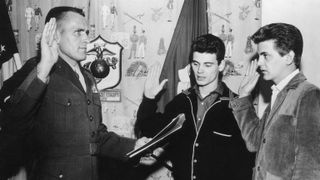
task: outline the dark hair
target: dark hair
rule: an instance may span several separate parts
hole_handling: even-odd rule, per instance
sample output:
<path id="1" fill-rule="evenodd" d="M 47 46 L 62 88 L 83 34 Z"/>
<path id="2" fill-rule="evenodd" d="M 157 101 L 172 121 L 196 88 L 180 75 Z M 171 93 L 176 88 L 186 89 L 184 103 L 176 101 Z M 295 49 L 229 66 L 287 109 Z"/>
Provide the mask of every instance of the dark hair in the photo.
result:
<path id="1" fill-rule="evenodd" d="M 58 21 L 62 19 L 63 17 L 64 19 L 65 14 L 68 12 L 73 12 L 79 14 L 83 16 L 85 16 L 85 15 L 82 9 L 76 8 L 77 7 L 62 6 L 58 6 L 60 7 L 55 7 L 50 10 L 47 15 L 45 19 L 45 23 L 49 22 L 51 18 L 56 18 L 56 21 Z"/>
<path id="2" fill-rule="evenodd" d="M 225 46 L 223 41 L 218 37 L 211 34 L 206 34 L 204 35 L 198 36 L 192 43 L 190 52 L 189 57 L 189 63 L 192 63 L 193 59 L 193 54 L 194 52 L 205 53 L 216 54 L 216 59 L 218 62 L 219 65 L 224 58 L 225 54 Z M 196 84 L 195 81 L 194 73 L 192 69 L 192 67 L 190 71 L 190 76 L 191 84 L 192 86 Z M 221 79 L 222 78 L 222 74 L 219 74 L 219 79 Z"/>
<path id="3" fill-rule="evenodd" d="M 301 58 L 301 57 L 303 50 L 303 40 L 302 35 L 298 28 L 292 25 L 284 23 L 274 23 L 261 27 L 258 31 L 253 34 L 251 38 L 255 44 L 257 44 L 264 41 L 271 40 L 275 40 L 274 45 L 275 43 L 275 48 L 281 56 L 288 54 L 291 50 L 295 53 L 294 62 L 297 68 L 300 68 Z"/>
<path id="4" fill-rule="evenodd" d="M 190 64 L 191 63 L 193 59 L 193 53 L 196 52 L 203 53 L 207 53 L 216 54 L 217 60 L 219 64 L 224 59 L 225 53 L 225 46 L 223 42 L 220 38 L 215 36 L 211 34 L 206 34 L 198 37 L 192 42 L 189 60 Z"/>

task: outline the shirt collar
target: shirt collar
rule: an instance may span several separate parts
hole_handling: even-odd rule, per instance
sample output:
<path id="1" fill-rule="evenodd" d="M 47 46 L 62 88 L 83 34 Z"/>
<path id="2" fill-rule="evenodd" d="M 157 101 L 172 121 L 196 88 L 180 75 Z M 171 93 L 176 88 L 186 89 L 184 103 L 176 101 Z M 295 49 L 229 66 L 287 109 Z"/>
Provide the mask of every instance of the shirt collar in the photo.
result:
<path id="1" fill-rule="evenodd" d="M 273 85 L 271 88 L 274 90 L 275 89 L 279 91 L 281 91 L 289 82 L 292 78 L 300 72 L 299 69 L 297 69 L 294 71 L 285 78 L 278 83 L 277 85 Z"/>
<path id="2" fill-rule="evenodd" d="M 223 93 L 223 89 L 224 90 L 223 86 L 221 82 L 219 82 L 217 88 L 210 93 L 210 94 L 205 97 L 201 97 L 198 86 L 196 84 L 195 89 L 195 91 L 198 97 L 203 100 L 204 99 L 209 96 L 211 96 L 211 95 L 216 93 L 220 95 L 224 94 Z"/>

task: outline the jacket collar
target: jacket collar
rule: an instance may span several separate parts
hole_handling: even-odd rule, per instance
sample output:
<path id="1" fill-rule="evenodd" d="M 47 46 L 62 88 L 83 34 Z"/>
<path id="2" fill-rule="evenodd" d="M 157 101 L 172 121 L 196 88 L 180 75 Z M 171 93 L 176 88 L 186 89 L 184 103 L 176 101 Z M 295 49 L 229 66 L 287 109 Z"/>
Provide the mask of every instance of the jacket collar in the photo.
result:
<path id="1" fill-rule="evenodd" d="M 199 87 L 198 86 L 194 86 L 195 92 L 199 98 L 203 100 L 204 99 L 207 97 L 212 95 L 213 94 L 218 94 L 219 96 L 223 94 L 224 87 L 223 87 L 222 83 L 218 83 L 217 88 L 211 92 L 205 97 L 202 97 L 200 93 Z"/>
<path id="2" fill-rule="evenodd" d="M 302 82 L 306 80 L 306 78 L 303 74 L 303 73 L 300 72 L 292 78 L 284 89 L 288 90 L 289 89 L 293 89 L 297 88 L 298 85 Z"/>
<path id="3" fill-rule="evenodd" d="M 270 119 L 272 119 L 272 118 L 277 111 L 279 109 L 287 95 L 289 90 L 292 89 L 296 89 L 300 83 L 301 84 L 304 80 L 305 82 L 306 78 L 302 73 L 299 73 L 293 77 L 285 87 L 283 90 L 281 90 L 277 96 L 276 100 L 275 100 L 274 104 L 270 110 L 270 112 L 268 116 L 267 117 L 266 123 L 265 127 L 268 127 L 270 123 Z M 269 109 L 270 107 L 270 103 L 268 107 Z"/>
<path id="4" fill-rule="evenodd" d="M 64 78 L 68 80 L 81 91 L 84 93 L 86 93 L 85 92 L 79 80 L 74 71 L 67 62 L 66 62 L 60 57 L 59 57 L 57 62 L 54 67 L 54 71 L 58 74 Z M 83 69 L 80 65 L 80 69 L 83 75 L 87 86 L 87 91 L 88 89 L 88 87 L 90 80 L 89 81 L 86 72 L 85 74 Z"/>
<path id="5" fill-rule="evenodd" d="M 219 94 L 219 98 L 222 100 L 230 100 L 231 96 L 230 98 L 230 91 L 226 84 L 223 82 L 219 82 L 219 83 L 218 87 L 216 92 L 216 90 L 212 91 L 213 94 L 215 92 Z M 198 89 L 197 85 L 194 86 L 186 90 L 185 90 L 181 92 L 187 96 L 190 96 L 190 94 L 197 94 L 196 92 Z"/>

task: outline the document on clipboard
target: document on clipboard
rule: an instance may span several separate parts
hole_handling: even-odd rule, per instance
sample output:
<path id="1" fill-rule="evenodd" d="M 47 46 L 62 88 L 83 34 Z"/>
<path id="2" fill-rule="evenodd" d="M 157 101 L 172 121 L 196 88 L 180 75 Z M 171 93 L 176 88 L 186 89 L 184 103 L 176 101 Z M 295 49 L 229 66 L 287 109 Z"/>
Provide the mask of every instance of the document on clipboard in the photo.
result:
<path id="1" fill-rule="evenodd" d="M 180 129 L 181 129 L 182 126 L 185 120 L 185 115 L 182 113 L 180 114 L 171 120 L 171 122 L 167 125 L 158 133 L 147 143 L 141 147 L 126 154 L 126 158 L 129 159 L 137 156 L 148 150 L 156 145 L 172 134 Z"/>

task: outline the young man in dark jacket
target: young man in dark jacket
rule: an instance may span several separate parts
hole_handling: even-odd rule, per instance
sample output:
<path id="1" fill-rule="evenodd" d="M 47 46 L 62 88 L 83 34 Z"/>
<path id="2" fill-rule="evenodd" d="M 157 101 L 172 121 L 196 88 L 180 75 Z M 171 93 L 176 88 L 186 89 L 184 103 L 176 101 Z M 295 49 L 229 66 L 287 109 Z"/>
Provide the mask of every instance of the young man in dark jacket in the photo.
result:
<path id="1" fill-rule="evenodd" d="M 173 175 L 175 180 L 199 179 L 204 180 L 247 180 L 251 179 L 254 162 L 254 155 L 247 150 L 241 135 L 239 128 L 229 107 L 230 92 L 226 85 L 221 81 L 222 72 L 225 67 L 224 54 L 225 56 L 225 46 L 221 39 L 211 34 L 199 36 L 192 44 L 190 57 L 191 73 L 191 79 L 195 81 L 195 85 L 187 90 L 175 96 L 173 100 L 167 104 L 163 113 L 156 113 L 157 107 L 157 95 L 162 89 L 167 80 L 162 81 L 159 85 L 160 66 L 153 66 L 149 72 L 145 85 L 143 100 L 139 108 L 137 116 L 137 126 L 142 135 L 152 136 L 162 128 L 173 118 L 181 113 L 185 114 L 186 119 L 181 130 L 180 130 L 170 138 L 168 147 L 166 145 L 165 152 L 172 163 L 173 169 Z"/>

